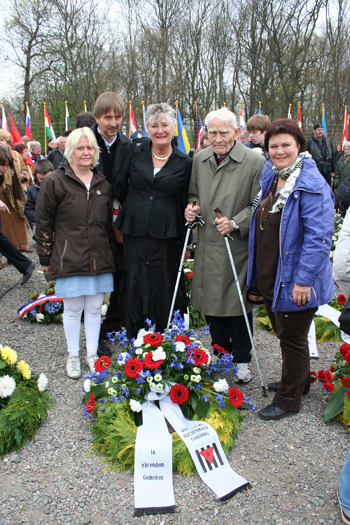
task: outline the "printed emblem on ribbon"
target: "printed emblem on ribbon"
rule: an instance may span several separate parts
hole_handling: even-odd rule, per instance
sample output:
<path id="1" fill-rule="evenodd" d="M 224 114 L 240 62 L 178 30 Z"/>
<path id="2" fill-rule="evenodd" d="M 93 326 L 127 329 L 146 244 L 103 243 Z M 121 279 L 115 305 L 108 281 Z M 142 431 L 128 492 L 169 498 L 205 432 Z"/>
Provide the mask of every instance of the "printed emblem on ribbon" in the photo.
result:
<path id="1" fill-rule="evenodd" d="M 225 465 L 222 458 L 216 445 L 216 443 L 212 443 L 212 444 L 202 448 L 195 451 L 200 464 L 202 468 L 204 473 L 205 473 L 219 467 Z"/>

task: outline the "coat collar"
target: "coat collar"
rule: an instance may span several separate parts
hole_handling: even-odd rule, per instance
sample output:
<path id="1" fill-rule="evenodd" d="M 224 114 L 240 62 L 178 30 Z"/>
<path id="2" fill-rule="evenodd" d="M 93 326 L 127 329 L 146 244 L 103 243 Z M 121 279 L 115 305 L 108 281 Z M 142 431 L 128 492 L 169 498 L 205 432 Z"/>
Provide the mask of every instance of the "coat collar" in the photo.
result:
<path id="1" fill-rule="evenodd" d="M 134 161 L 137 165 L 139 169 L 143 171 L 152 183 L 154 183 L 154 168 L 152 160 L 151 145 L 152 145 L 151 140 L 147 142 L 143 143 L 139 146 L 137 146 L 134 152 Z M 164 166 L 161 170 L 156 176 L 156 178 L 165 177 L 170 173 L 174 173 L 174 168 L 179 167 L 181 161 L 181 167 L 184 162 L 177 159 L 181 159 L 185 160 L 188 156 L 183 153 L 180 149 L 173 145 L 173 152 Z"/>
<path id="2" fill-rule="evenodd" d="M 246 152 L 246 148 L 237 140 L 236 140 L 234 145 L 228 153 L 220 165 L 218 167 L 214 153 L 211 146 L 210 146 L 204 150 L 206 152 L 201 155 L 203 162 L 209 160 L 211 164 L 215 166 L 215 169 L 220 169 L 229 163 L 229 158 L 236 162 L 241 163 L 243 160 Z"/>
<path id="3" fill-rule="evenodd" d="M 320 193 L 323 186 L 327 184 L 318 170 L 315 161 L 309 158 L 305 158 L 304 160 L 302 169 L 295 185 L 294 190 L 305 190 L 311 192 Z M 270 159 L 265 165 L 262 173 L 260 182 L 262 190 L 262 199 L 266 195 L 272 184 L 276 174 L 272 170 L 273 163 Z"/>
<path id="4" fill-rule="evenodd" d="M 63 165 L 62 165 L 57 168 L 57 171 L 63 170 L 65 175 L 71 178 L 79 183 L 85 187 L 85 185 L 77 176 L 69 164 L 68 163 Z M 91 187 L 95 185 L 97 183 L 101 181 L 105 180 L 105 178 L 101 171 L 97 168 L 96 167 L 91 171 L 93 171 L 93 175 L 91 183 Z"/>

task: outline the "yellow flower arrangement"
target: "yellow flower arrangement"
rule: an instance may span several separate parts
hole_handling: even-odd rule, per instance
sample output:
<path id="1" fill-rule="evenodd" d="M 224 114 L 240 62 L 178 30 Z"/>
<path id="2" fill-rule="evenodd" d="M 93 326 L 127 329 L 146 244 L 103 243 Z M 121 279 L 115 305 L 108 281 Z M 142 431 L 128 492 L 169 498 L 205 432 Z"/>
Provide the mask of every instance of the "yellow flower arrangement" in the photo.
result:
<path id="1" fill-rule="evenodd" d="M 7 364 L 12 365 L 14 365 L 17 361 L 18 355 L 17 357 L 17 352 L 7 346 L 0 348 L 1 358 L 7 362 Z"/>
<path id="2" fill-rule="evenodd" d="M 29 366 L 24 360 L 20 360 L 18 364 L 18 368 L 21 372 L 24 379 L 30 379 L 31 375 L 31 371 Z"/>

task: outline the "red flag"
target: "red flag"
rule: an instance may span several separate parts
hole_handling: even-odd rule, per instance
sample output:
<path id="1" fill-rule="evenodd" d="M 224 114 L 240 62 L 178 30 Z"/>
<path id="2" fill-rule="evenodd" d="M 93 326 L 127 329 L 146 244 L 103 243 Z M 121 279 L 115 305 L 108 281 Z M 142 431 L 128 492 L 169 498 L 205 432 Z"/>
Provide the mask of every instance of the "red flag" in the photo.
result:
<path id="1" fill-rule="evenodd" d="M 347 113 L 347 106 L 345 106 L 344 121 L 344 125 L 342 139 L 342 148 L 343 150 L 343 146 L 344 142 L 348 140 L 348 130 Z"/>
<path id="2" fill-rule="evenodd" d="M 301 131 L 302 131 L 302 125 L 301 110 L 300 106 L 299 104 L 298 119 L 298 124 Z"/>
<path id="3" fill-rule="evenodd" d="M 129 136 L 131 137 L 132 134 L 136 131 L 137 131 L 137 128 L 135 119 L 132 106 L 131 107 L 131 102 L 130 104 L 130 123 Z"/>
<path id="4" fill-rule="evenodd" d="M 8 116 L 10 121 L 12 134 L 13 144 L 18 142 L 23 143 L 22 137 L 21 136 L 17 129 L 16 125 L 15 125 L 11 116 L 10 112 L 8 112 Z"/>

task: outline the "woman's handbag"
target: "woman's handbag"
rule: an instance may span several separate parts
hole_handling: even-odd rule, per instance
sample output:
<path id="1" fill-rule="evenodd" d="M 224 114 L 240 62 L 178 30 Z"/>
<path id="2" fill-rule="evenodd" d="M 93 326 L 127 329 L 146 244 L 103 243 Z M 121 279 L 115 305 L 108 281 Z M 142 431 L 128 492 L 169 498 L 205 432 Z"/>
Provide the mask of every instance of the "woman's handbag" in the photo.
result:
<path id="1" fill-rule="evenodd" d="M 344 332 L 349 335 L 350 335 L 350 295 L 345 305 L 341 314 L 338 319 L 339 323 L 339 328 Z"/>

